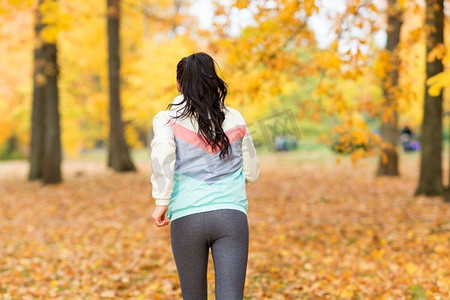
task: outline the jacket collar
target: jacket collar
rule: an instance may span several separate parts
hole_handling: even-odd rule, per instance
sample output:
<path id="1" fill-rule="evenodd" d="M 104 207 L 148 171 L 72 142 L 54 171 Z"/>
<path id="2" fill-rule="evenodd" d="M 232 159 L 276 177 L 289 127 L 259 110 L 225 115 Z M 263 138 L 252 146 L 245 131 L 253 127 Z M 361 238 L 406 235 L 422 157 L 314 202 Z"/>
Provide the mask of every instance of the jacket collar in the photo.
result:
<path id="1" fill-rule="evenodd" d="M 179 95 L 172 100 L 171 104 L 177 104 L 181 103 L 184 99 L 184 98 L 183 94 L 181 94 Z M 184 106 L 184 102 L 181 106 L 176 105 L 178 106 L 176 106 L 177 108 L 182 106 L 183 104 Z"/>
<path id="2" fill-rule="evenodd" d="M 171 117 L 173 117 L 178 116 L 183 110 L 186 104 L 186 102 L 183 102 L 184 98 L 185 97 L 181 94 L 179 95 L 173 99 L 171 103 L 172 105 L 169 110 L 175 113 L 175 115 Z M 181 105 L 176 105 L 179 104 Z"/>

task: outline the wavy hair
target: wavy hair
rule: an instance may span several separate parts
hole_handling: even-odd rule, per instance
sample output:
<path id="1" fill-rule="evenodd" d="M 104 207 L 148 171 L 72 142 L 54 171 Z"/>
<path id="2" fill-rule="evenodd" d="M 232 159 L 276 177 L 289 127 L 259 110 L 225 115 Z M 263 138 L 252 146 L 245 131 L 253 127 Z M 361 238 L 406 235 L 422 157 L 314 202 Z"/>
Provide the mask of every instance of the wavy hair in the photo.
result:
<path id="1" fill-rule="evenodd" d="M 230 142 L 222 127 L 223 122 L 225 118 L 225 109 L 224 100 L 227 95 L 228 87 L 226 83 L 217 75 L 215 67 L 217 64 L 211 56 L 202 52 L 198 52 L 186 57 L 182 58 L 177 65 L 177 80 L 180 86 L 184 98 L 182 102 L 177 104 L 169 104 L 169 108 L 176 105 L 186 104 L 179 115 L 175 118 L 194 117 L 198 122 L 198 133 L 206 143 L 215 151 L 220 148 L 220 158 L 225 158 L 230 157 L 231 151 Z"/>

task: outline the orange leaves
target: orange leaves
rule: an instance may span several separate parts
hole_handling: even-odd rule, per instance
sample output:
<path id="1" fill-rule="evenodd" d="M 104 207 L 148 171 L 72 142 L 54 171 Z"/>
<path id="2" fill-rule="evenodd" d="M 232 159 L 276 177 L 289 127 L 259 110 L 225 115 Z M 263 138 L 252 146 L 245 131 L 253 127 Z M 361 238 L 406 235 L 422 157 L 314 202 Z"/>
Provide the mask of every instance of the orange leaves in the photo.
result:
<path id="1" fill-rule="evenodd" d="M 350 160 L 345 157 L 340 165 L 334 164 L 334 155 L 317 159 L 316 154 L 308 150 L 294 153 L 261 154 L 261 179 L 248 188 L 250 237 L 250 248 L 245 293 L 245 297 L 251 299 L 296 299 L 311 298 L 400 299 L 413 294 L 424 294 L 431 299 L 446 299 L 450 294 L 448 273 L 450 241 L 449 211 L 441 201 L 423 197 L 411 197 L 416 183 L 416 175 L 399 178 L 372 178 L 377 162 L 371 159 L 364 168 L 352 169 Z M 22 175 L 27 172 L 26 162 L 0 164 L 0 193 L 7 196 L 0 206 L 0 269 L 2 284 L 1 296 L 6 299 L 47 298 L 84 299 L 181 299 L 181 292 L 170 246 L 170 228 L 157 228 L 145 220 L 147 211 L 153 206 L 149 181 L 150 167 L 146 161 L 141 161 L 139 173 L 117 175 L 108 171 L 102 162 L 67 160 L 64 166 L 67 179 L 64 185 L 43 188 L 33 182 L 25 182 Z M 400 161 L 403 169 L 417 169 L 419 160 L 417 156 L 408 156 Z M 214 297 L 214 268 L 210 259 L 208 279 L 209 299 Z"/>
<path id="2" fill-rule="evenodd" d="M 26 9 L 30 9 L 34 5 L 34 1 L 32 0 L 2 0 L 0 7 L 0 16 L 5 15 L 16 12 L 18 10 Z"/>
<path id="3" fill-rule="evenodd" d="M 305 19 L 301 13 L 306 9 L 313 11 L 314 1 L 291 1 L 277 0 L 270 3 L 265 1 L 251 3 L 252 10 L 246 11 L 251 14 L 252 23 L 241 29 L 239 36 L 231 36 L 219 28 L 218 38 L 213 41 L 212 47 L 223 54 L 222 67 L 225 79 L 230 87 L 230 102 L 240 105 L 246 105 L 250 103 L 259 106 L 252 115 L 256 116 L 258 111 L 260 116 L 269 111 L 258 109 L 262 107 L 269 107 L 273 104 L 278 102 L 281 96 L 298 89 L 298 76 L 308 76 L 309 72 L 304 70 L 306 60 L 298 52 L 307 52 L 302 49 L 315 44 L 314 36 L 307 27 Z M 233 1 L 232 5 L 216 3 L 224 19 L 232 20 L 233 8 L 245 9 L 250 5 L 250 1 Z"/>
<path id="4" fill-rule="evenodd" d="M 311 63 L 315 65 L 317 69 L 321 69 L 322 68 L 327 70 L 327 72 L 339 71 L 342 65 L 342 61 L 340 57 L 339 58 L 339 53 L 334 49 L 326 49 L 328 50 L 318 51 L 314 53 L 313 54 L 313 58 L 311 59 Z"/>
<path id="5" fill-rule="evenodd" d="M 378 55 L 374 63 L 374 70 L 376 75 L 381 78 L 385 78 L 387 70 L 390 68 L 390 62 L 391 56 L 390 52 L 385 50 L 381 50 L 378 54 Z"/>
<path id="6" fill-rule="evenodd" d="M 354 165 L 363 158 L 377 154 L 375 150 L 380 142 L 379 136 L 373 133 L 368 129 L 365 121 L 360 114 L 355 112 L 346 116 L 345 116 L 342 123 L 333 127 L 332 132 L 334 135 L 334 142 L 333 147 L 336 152 L 347 154 L 351 154 L 351 160 Z"/>
<path id="7" fill-rule="evenodd" d="M 394 121 L 395 112 L 396 112 L 395 108 L 391 106 L 385 106 L 382 111 L 381 118 L 382 122 L 385 123 L 389 122 L 393 123 Z"/>
<path id="8" fill-rule="evenodd" d="M 71 20 L 70 14 L 65 13 L 61 10 L 61 6 L 60 2 L 53 0 L 46 0 L 38 7 L 42 15 L 42 23 L 46 25 L 41 32 L 41 36 L 44 41 L 50 43 L 55 43 L 59 32 L 66 29 L 70 28 Z"/>
<path id="9" fill-rule="evenodd" d="M 410 31 L 408 35 L 407 40 L 411 41 L 412 43 L 416 43 L 420 41 L 421 37 L 422 37 L 423 29 L 421 26 Z"/>
<path id="10" fill-rule="evenodd" d="M 429 87 L 428 93 L 432 96 L 438 96 L 441 92 L 444 87 L 450 86 L 450 74 L 447 70 L 429 78 L 426 82 Z M 447 51 L 445 45 L 441 44 L 437 44 L 430 52 L 427 57 L 427 61 L 430 63 L 436 60 L 442 60 L 444 64 L 448 63 L 450 60 L 450 55 Z"/>
<path id="11" fill-rule="evenodd" d="M 441 93 L 441 90 L 445 87 L 450 86 L 450 73 L 449 71 L 445 71 L 429 78 L 426 83 L 429 87 L 428 91 L 429 95 L 436 97 L 437 96 Z"/>
<path id="12" fill-rule="evenodd" d="M 302 4 L 305 12 L 308 17 L 318 12 L 318 7 L 315 0 L 304 0 Z"/>
<path id="13" fill-rule="evenodd" d="M 233 5 L 236 7 L 240 9 L 243 9 L 248 7 L 250 3 L 250 0 L 236 0 L 235 4 Z"/>
<path id="14" fill-rule="evenodd" d="M 427 60 L 430 63 L 436 60 L 442 60 L 446 52 L 446 49 L 445 45 L 442 44 L 438 44 L 428 53 Z"/>

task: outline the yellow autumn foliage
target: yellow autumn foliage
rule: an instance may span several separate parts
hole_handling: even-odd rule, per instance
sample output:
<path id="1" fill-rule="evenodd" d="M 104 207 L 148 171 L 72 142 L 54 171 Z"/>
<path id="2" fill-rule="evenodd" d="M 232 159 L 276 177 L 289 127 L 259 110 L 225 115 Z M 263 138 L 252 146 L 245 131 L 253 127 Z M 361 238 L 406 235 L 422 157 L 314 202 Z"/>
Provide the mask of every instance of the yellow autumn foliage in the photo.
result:
<path id="1" fill-rule="evenodd" d="M 429 85 L 428 93 L 432 96 L 438 96 L 441 92 L 443 88 L 450 85 L 450 73 L 449 71 L 445 71 L 429 78 L 426 83 Z"/>
<path id="2" fill-rule="evenodd" d="M 122 107 L 127 141 L 133 147 L 143 147 L 143 137 L 151 132 L 151 121 L 154 114 L 165 107 L 177 94 L 175 87 L 175 68 L 179 59 L 196 51 L 204 51 L 213 55 L 221 67 L 221 73 L 231 89 L 226 103 L 241 110 L 250 123 L 284 109 L 289 109 L 302 120 L 310 119 L 321 124 L 331 119 L 342 125 L 350 114 L 359 113 L 368 121 L 387 119 L 393 114 L 388 110 L 381 114 L 383 96 L 380 88 L 382 79 L 391 67 L 387 53 L 375 47 L 368 36 L 355 37 L 351 49 L 341 50 L 342 43 L 336 40 L 326 49 L 318 48 L 314 33 L 308 25 L 309 18 L 323 9 L 313 0 L 297 1 L 275 0 L 270 3 L 250 1 L 233 1 L 227 4 L 214 0 L 216 12 L 225 23 L 215 18 L 211 31 L 200 30 L 196 19 L 186 14 L 189 3 L 181 1 L 182 9 L 177 10 L 172 0 L 123 0 L 121 29 L 122 45 Z M 40 7 L 46 26 L 41 36 L 46 42 L 57 42 L 59 63 L 61 68 L 59 85 L 61 98 L 60 106 L 63 148 L 69 155 L 75 155 L 82 149 L 101 144 L 108 136 L 108 91 L 106 37 L 106 3 L 99 1 L 80 2 L 65 0 L 58 1 L 46 0 Z M 26 149 L 29 138 L 29 122 L 31 110 L 32 64 L 33 44 L 38 41 L 33 38 L 33 7 L 36 3 L 30 0 L 8 0 L 0 9 L 2 39 L 0 43 L 0 76 L 8 83 L 0 87 L 0 95 L 5 102 L 0 105 L 1 121 L 0 146 L 12 135 L 16 136 L 22 149 Z M 399 4 L 406 13 L 399 52 L 401 58 L 399 90 L 395 93 L 400 122 L 416 129 L 421 120 L 422 99 L 424 92 L 424 39 L 422 30 L 423 10 L 410 1 L 403 1 Z M 360 0 L 349 1 L 348 10 L 341 21 L 362 29 L 374 20 L 363 14 L 344 20 L 348 14 L 359 12 Z M 239 35 L 229 35 L 231 16 L 240 10 L 253 17 L 253 22 L 242 28 Z M 442 73 L 428 80 L 430 94 L 439 93 L 450 81 L 448 73 Z M 349 135 L 350 140 L 361 143 L 374 139 L 368 128 L 354 130 Z M 450 57 L 442 44 L 427 59 L 441 58 L 448 64 Z M 374 3 L 369 3 L 366 8 L 375 15 L 382 13 Z M 381 28 L 378 22 L 373 30 Z"/>

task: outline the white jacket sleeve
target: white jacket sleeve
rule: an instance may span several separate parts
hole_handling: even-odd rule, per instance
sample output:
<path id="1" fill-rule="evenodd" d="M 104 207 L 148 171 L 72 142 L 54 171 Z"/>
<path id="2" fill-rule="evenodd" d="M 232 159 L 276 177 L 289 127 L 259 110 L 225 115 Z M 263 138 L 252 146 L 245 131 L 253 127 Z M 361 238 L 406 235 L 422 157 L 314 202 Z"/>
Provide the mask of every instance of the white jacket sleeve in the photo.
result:
<path id="1" fill-rule="evenodd" d="M 252 184 L 258 179 L 260 170 L 259 165 L 259 160 L 256 154 L 256 150 L 250 133 L 246 125 L 246 132 L 243 138 L 242 147 L 243 166 L 243 170 L 245 177 L 246 184 Z"/>
<path id="2" fill-rule="evenodd" d="M 168 205 L 173 190 L 174 178 L 174 171 L 176 156 L 175 152 L 176 148 L 175 144 L 173 131 L 171 127 L 168 123 L 169 117 L 166 115 L 167 111 L 161 111 L 153 118 L 153 127 L 154 137 L 151 143 L 151 157 L 152 173 L 151 177 L 152 189 L 152 195 L 155 200 L 156 205 L 162 206 Z"/>

